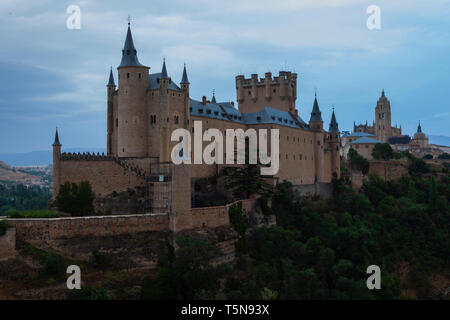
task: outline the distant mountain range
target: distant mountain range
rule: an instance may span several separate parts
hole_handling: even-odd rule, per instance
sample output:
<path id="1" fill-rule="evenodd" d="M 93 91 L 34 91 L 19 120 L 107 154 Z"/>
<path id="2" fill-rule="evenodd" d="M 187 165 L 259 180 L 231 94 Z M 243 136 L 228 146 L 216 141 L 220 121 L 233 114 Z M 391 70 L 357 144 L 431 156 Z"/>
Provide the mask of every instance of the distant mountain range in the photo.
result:
<path id="1" fill-rule="evenodd" d="M 36 166 L 47 165 L 52 164 L 52 150 L 46 151 L 33 151 L 25 153 L 10 153 L 0 154 L 0 160 L 12 166 Z M 446 136 L 433 135 L 429 135 L 429 143 L 439 145 L 446 146 L 450 146 L 450 137 Z M 69 148 L 67 149 L 63 149 L 62 152 L 95 152 L 106 153 L 106 149 L 102 148 Z"/>
<path id="2" fill-rule="evenodd" d="M 52 164 L 52 153 L 51 149 L 46 151 L 33 151 L 25 153 L 10 153 L 0 154 L 0 160 L 6 163 L 11 166 L 36 166 L 47 165 Z M 106 154 L 106 149 L 102 148 L 68 148 L 66 149 L 62 149 L 62 152 L 101 152 L 99 153 L 105 152 Z"/>
<path id="3" fill-rule="evenodd" d="M 444 146 L 450 146 L 450 137 L 446 136 L 430 135 L 428 135 L 429 141 L 429 143 Z"/>

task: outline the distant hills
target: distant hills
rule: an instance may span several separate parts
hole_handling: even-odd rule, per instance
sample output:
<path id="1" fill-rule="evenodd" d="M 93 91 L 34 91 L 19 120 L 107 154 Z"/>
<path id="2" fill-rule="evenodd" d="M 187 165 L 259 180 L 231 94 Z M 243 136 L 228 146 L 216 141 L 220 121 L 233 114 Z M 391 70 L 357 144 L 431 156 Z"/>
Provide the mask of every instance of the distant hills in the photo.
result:
<path id="1" fill-rule="evenodd" d="M 13 167 L 22 166 L 40 166 L 52 164 L 52 150 L 45 150 L 43 151 L 33 151 L 25 153 L 10 153 L 0 154 L 0 161 L 2 161 Z M 105 152 L 106 154 L 106 149 L 100 148 L 68 148 L 66 149 L 62 149 L 62 152 L 101 152 L 99 153 Z"/>
<path id="2" fill-rule="evenodd" d="M 450 146 L 450 137 L 446 136 L 433 135 L 429 135 L 428 137 L 429 139 L 429 143 L 444 146 Z"/>
<path id="3" fill-rule="evenodd" d="M 31 182 L 35 181 L 39 181 L 42 179 L 38 176 L 36 176 L 23 172 L 17 171 L 12 168 L 7 164 L 4 162 L 0 161 L 0 181 L 11 181 L 23 183 Z"/>

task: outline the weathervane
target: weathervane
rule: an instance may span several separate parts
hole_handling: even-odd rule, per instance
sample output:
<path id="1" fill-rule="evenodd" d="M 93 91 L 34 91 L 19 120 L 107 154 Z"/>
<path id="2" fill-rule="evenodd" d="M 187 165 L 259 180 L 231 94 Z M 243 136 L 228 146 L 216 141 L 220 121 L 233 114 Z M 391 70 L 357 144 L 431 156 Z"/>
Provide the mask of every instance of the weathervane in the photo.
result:
<path id="1" fill-rule="evenodd" d="M 129 14 L 128 17 L 128 25 L 130 25 L 131 18 Z"/>

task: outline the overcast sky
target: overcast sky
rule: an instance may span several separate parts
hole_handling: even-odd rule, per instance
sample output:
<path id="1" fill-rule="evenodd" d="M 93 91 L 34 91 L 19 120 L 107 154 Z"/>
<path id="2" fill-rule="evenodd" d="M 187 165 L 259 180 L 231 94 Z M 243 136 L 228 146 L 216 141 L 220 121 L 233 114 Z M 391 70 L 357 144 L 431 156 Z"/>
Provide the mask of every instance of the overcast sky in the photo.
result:
<path id="1" fill-rule="evenodd" d="M 321 110 L 327 129 L 334 103 L 340 130 L 352 130 L 354 121 L 371 123 L 374 118 L 374 108 L 383 87 L 391 103 L 393 124 L 401 124 L 406 133 L 414 134 L 419 119 L 426 134 L 450 136 L 450 50 L 450 4 L 448 0 L 417 1 L 413 0 L 366 1 L 362 0 L 226 0 L 116 1 L 0 0 L 0 153 L 49 149 L 54 137 L 55 125 L 59 127 L 62 147 L 106 147 L 106 86 L 110 65 L 114 68 L 116 80 L 129 14 L 135 44 L 140 62 L 150 67 L 150 72 L 160 72 L 164 56 L 169 74 L 176 83 L 181 80 L 183 62 L 186 61 L 191 88 L 191 97 L 199 100 L 204 94 L 210 98 L 213 88 L 219 101 L 235 101 L 235 75 L 259 73 L 261 77 L 268 71 L 277 74 L 279 70 L 286 69 L 299 73 L 297 107 L 303 119 L 309 120 L 316 86 Z M 67 7 L 73 4 L 81 8 L 81 30 L 70 30 L 66 27 Z M 368 30 L 366 8 L 373 3 L 381 8 L 381 30 Z"/>

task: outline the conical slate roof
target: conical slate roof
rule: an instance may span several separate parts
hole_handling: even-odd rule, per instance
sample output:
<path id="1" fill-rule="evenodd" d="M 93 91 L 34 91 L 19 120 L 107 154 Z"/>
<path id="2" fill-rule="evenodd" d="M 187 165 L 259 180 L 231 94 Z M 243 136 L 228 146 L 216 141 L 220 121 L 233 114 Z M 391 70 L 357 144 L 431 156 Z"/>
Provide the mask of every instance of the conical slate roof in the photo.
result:
<path id="1" fill-rule="evenodd" d="M 332 118 L 329 126 L 329 132 L 334 132 L 332 133 L 339 132 L 338 123 L 337 123 L 334 110 L 333 110 L 332 114 Z"/>
<path id="2" fill-rule="evenodd" d="M 137 50 L 136 50 L 134 45 L 130 27 L 130 24 L 128 24 L 128 29 L 126 38 L 122 52 L 122 59 L 120 64 L 119 67 L 132 66 L 144 66 L 138 61 L 137 54 Z"/>
<path id="3" fill-rule="evenodd" d="M 56 146 L 61 146 L 61 144 L 59 140 L 58 131 L 56 127 L 56 130 L 55 137 L 53 145 Z"/>
<path id="4" fill-rule="evenodd" d="M 315 98 L 312 113 L 311 111 L 311 115 L 310 122 L 323 122 L 317 99 L 317 96 L 315 96 Z"/>
<path id="5" fill-rule="evenodd" d="M 185 83 L 189 83 L 189 82 L 186 69 L 186 64 L 184 64 L 184 68 L 181 82 L 182 84 Z"/>
<path id="6" fill-rule="evenodd" d="M 421 125 L 420 124 L 420 120 L 419 122 L 417 130 L 417 133 L 422 133 Z"/>
<path id="7" fill-rule="evenodd" d="M 112 69 L 111 67 L 109 78 L 109 81 L 107 85 L 108 86 L 116 86 L 114 80 Z"/>
<path id="8" fill-rule="evenodd" d="M 169 78 L 168 75 L 165 62 L 165 58 L 163 61 L 163 64 L 161 74 L 161 78 L 164 79 Z"/>

